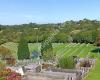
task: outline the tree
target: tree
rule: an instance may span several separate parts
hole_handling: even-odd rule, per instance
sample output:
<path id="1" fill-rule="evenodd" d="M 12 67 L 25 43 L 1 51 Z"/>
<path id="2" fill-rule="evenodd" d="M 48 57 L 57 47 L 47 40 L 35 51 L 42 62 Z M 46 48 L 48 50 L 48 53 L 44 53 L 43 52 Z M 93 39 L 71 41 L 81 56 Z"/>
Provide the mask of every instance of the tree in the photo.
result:
<path id="1" fill-rule="evenodd" d="M 42 58 L 45 60 L 43 61 L 52 60 L 54 59 L 53 49 L 52 44 L 50 41 L 46 42 L 44 42 L 46 41 L 42 42 L 41 46 L 41 50 Z"/>
<path id="2" fill-rule="evenodd" d="M 55 34 L 55 41 L 57 42 L 61 42 L 66 43 L 68 40 L 69 36 L 65 33 L 60 32 L 60 34 L 59 32 L 56 36 Z"/>
<path id="3" fill-rule="evenodd" d="M 18 48 L 18 52 L 17 53 L 19 61 L 20 60 L 26 59 L 30 59 L 30 54 L 27 41 L 25 38 L 25 34 L 22 34 L 20 40 Z"/>
<path id="4" fill-rule="evenodd" d="M 68 36 L 68 38 L 67 42 L 69 43 L 73 42 L 73 38 L 70 36 Z"/>
<path id="5" fill-rule="evenodd" d="M 100 46 L 100 37 L 97 37 L 95 43 L 97 46 Z"/>

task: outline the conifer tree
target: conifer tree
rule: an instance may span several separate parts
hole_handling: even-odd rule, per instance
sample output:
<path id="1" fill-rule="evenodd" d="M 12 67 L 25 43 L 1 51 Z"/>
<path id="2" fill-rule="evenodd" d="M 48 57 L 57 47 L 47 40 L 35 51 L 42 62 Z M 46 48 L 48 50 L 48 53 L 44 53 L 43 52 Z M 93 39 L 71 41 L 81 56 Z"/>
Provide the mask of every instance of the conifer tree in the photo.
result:
<path id="1" fill-rule="evenodd" d="M 17 51 L 18 58 L 19 60 L 30 59 L 30 54 L 27 41 L 25 38 L 25 34 L 22 34 L 20 40 L 18 48 L 18 53 Z"/>
<path id="2" fill-rule="evenodd" d="M 54 58 L 53 50 L 52 43 L 50 41 L 46 42 L 45 41 L 41 43 L 41 51 L 42 57 L 44 61 L 51 60 L 55 59 Z"/>

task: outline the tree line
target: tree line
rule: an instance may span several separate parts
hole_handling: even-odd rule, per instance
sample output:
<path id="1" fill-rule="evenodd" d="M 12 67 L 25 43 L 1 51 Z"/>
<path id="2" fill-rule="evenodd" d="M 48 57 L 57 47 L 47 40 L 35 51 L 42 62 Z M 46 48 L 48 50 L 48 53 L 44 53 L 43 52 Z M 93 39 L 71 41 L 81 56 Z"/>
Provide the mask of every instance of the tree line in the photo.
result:
<path id="1" fill-rule="evenodd" d="M 95 20 L 83 19 L 84 20 L 74 21 L 67 21 L 63 23 L 49 24 L 41 24 L 31 23 L 27 24 L 15 25 L 0 25 L 0 44 L 2 44 L 8 42 L 17 42 L 17 44 L 20 40 L 21 33 L 25 33 L 26 34 L 25 38 L 26 37 L 28 43 L 32 43 L 41 42 L 47 39 L 55 30 L 59 30 L 59 31 L 54 37 L 52 41 L 54 43 L 65 43 L 69 42 L 80 43 L 92 43 L 92 44 L 96 42 L 97 44 L 100 40 L 98 40 L 100 36 L 99 37 L 100 33 L 100 21 Z M 96 41 L 99 41 L 97 42 Z"/>

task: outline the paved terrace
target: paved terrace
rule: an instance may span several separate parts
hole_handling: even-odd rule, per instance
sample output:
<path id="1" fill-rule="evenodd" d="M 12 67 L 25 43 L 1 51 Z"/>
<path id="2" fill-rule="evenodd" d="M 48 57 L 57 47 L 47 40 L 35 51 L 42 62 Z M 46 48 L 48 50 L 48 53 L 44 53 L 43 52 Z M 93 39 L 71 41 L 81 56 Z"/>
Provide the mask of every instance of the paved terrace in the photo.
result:
<path id="1" fill-rule="evenodd" d="M 57 70 L 57 69 L 54 71 L 42 71 L 41 73 L 37 73 L 27 72 L 25 78 L 24 76 L 23 80 L 80 80 L 81 79 L 80 75 L 81 76 L 80 72 L 75 71 L 71 70 Z"/>

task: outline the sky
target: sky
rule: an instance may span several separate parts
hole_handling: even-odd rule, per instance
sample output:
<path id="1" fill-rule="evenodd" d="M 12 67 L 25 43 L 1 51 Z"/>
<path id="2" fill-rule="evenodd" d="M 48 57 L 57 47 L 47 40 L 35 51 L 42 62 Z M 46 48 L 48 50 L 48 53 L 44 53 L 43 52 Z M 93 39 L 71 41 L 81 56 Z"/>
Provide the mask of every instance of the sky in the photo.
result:
<path id="1" fill-rule="evenodd" d="M 18 24 L 31 23 L 29 22 L 36 23 L 54 23 L 63 22 L 69 20 L 80 20 L 85 18 L 93 20 L 96 19 L 96 20 L 100 20 L 100 0 L 0 0 L 0 24 L 6 24 L 10 25 L 14 24 Z"/>

